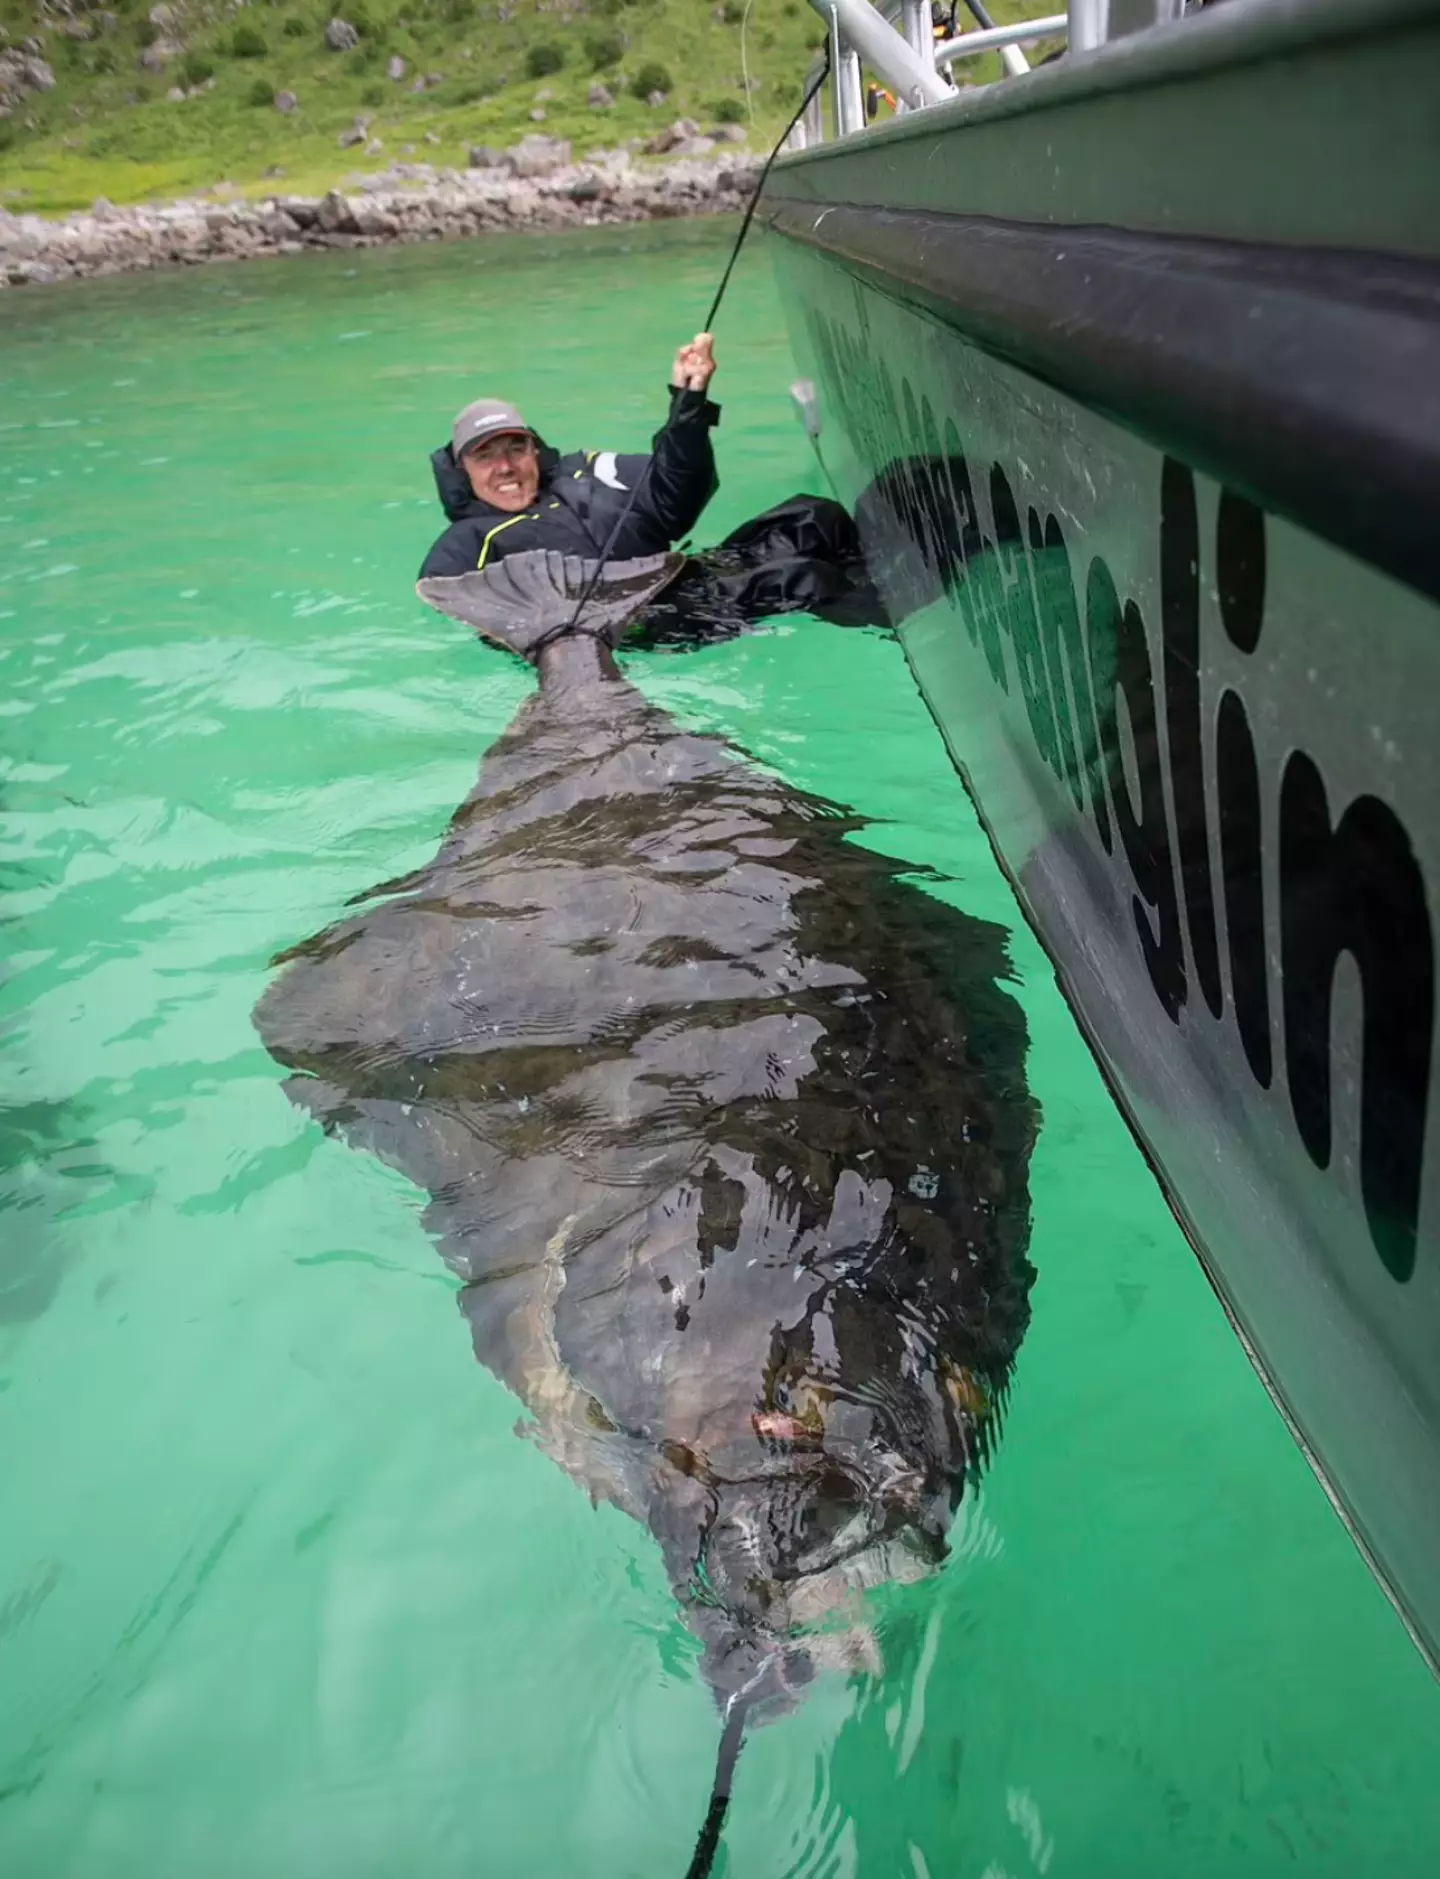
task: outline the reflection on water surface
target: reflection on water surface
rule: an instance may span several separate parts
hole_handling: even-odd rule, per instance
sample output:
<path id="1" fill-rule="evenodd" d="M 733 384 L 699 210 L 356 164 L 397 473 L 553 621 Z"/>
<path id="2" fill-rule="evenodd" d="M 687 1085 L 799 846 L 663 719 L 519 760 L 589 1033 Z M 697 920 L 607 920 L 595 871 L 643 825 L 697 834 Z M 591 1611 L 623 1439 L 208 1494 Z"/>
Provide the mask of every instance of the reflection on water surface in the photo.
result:
<path id="1" fill-rule="evenodd" d="M 714 1766 L 716 1724 L 700 1642 L 679 1616 L 663 1546 L 603 1494 L 598 1506 L 515 1429 L 516 1396 L 468 1355 L 450 1274 L 422 1220 L 447 1182 L 346 1147 L 290 1102 L 250 1020 L 275 952 L 334 922 L 350 896 L 432 861 L 452 815 L 534 684 L 407 597 L 434 526 L 426 456 L 448 414 L 492 382 L 575 447 L 623 447 L 654 429 L 667 360 L 714 276 L 713 231 L 660 230 L 613 238 L 367 255 L 17 294 L 0 314 L 0 786 L 4 802 L 0 1217 L 0 1859 L 8 1873 L 122 1879 L 167 1870 L 231 1879 L 580 1871 L 605 1879 L 683 1871 Z M 864 1068 L 863 1014 L 820 985 L 803 1012 L 837 1066 L 806 1123 L 836 1132 L 782 1187 L 777 1130 L 800 1096 L 757 1089 L 775 1008 L 748 974 L 715 1048 L 658 1017 L 679 975 L 718 983 L 735 959 L 661 946 L 644 963 L 657 1002 L 594 1058 L 526 1051 L 523 1117 L 483 1086 L 464 1114 L 518 1130 L 551 1233 L 580 1198 L 560 1144 L 627 1153 L 598 1101 L 641 1038 L 673 1054 L 625 1078 L 659 1155 L 703 1145 L 709 1171 L 662 1163 L 677 1285 L 698 1282 L 701 1248 L 780 1239 L 793 1271 L 803 1233 L 864 1212 L 880 1182 L 832 1172 L 867 1145 L 902 1169 L 944 1113 L 1044 1114 L 1025 1169 L 1019 1134 L 967 1147 L 970 1190 L 993 1163 L 1029 1202 L 1029 1314 L 993 1462 L 959 1501 L 944 1567 L 864 1594 L 884 1671 L 823 1666 L 800 1704 L 746 1747 L 721 1860 L 750 1876 L 967 1872 L 1085 1879 L 1427 1872 L 1438 1862 L 1436 1693 L 1268 1406 L 1111 1107 L 984 845 L 892 642 L 803 623 L 734 646 L 631 662 L 640 691 L 678 728 L 749 752 L 736 802 L 829 887 L 759 916 L 756 959 L 830 960 L 905 989 L 884 1020 L 943 1049 L 947 1009 L 969 1063 L 989 988 L 1020 1089 L 978 1057 L 969 1083 L 904 1071 L 924 1110 L 853 1116 L 836 1097 Z M 806 481 L 783 336 L 764 271 L 746 261 L 722 346 L 719 533 Z M 839 1359 L 776 1300 L 780 1347 L 754 1422 L 800 1479 L 824 1400 L 813 1360 L 893 1379 L 909 1317 L 841 1307 L 845 1274 L 826 1291 Z M 957 1424 L 974 1418 L 1024 1320 L 1018 1295 L 978 1365 L 953 1312 Z M 529 948 L 476 993 L 515 1013 L 514 984 L 560 983 L 552 952 Z M 655 1279 L 645 1335 L 662 1354 L 705 1327 L 690 1291 L 690 1329 Z M 925 1361 L 864 1411 L 908 1439 Z M 623 1438 L 614 1336 L 585 1353 Z M 974 947 L 937 991 L 930 944 L 969 932 Z M 903 1203 L 949 1234 L 941 1162 L 924 1160 L 942 1186 Z M 844 1534 L 834 1490 L 817 1527 L 817 1559 Z M 809 796 L 851 805 L 863 828 L 801 812 Z M 696 1079 L 717 1061 L 739 1078 L 722 1102 Z M 726 1308 L 748 1362 L 759 1322 Z"/>

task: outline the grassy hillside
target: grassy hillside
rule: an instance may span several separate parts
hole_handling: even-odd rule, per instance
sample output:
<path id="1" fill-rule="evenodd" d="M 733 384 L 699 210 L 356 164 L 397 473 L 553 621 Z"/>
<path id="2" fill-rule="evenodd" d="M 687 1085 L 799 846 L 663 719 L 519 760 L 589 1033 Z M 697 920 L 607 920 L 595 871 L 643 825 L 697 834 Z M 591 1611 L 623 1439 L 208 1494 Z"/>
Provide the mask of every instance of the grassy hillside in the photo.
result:
<path id="1" fill-rule="evenodd" d="M 0 54 L 36 40 L 56 79 L 53 90 L 24 90 L 0 125 L 0 204 L 11 209 L 65 210 L 104 196 L 117 203 L 169 198 L 228 181 L 250 194 L 276 189 L 316 192 L 357 171 L 382 169 L 397 157 L 463 166 L 466 144 L 505 146 L 532 129 L 573 139 L 578 152 L 646 136 L 678 117 L 746 124 L 755 148 L 767 147 L 793 109 L 823 27 L 804 0 L 753 0 L 745 41 L 752 86 L 748 103 L 742 77 L 741 0 L 331 0 L 169 0 L 168 12 L 141 0 L 0 0 Z M 353 51 L 327 50 L 324 27 L 337 14 L 357 27 L 361 40 Z M 369 157 L 337 140 L 361 115 L 384 150 Z M 590 109 L 586 93 L 599 81 L 616 96 L 611 109 Z M 1021 0 L 992 0 L 1002 19 L 1037 10 Z M 665 89 L 665 105 L 651 108 L 636 91 Z M 298 108 L 282 115 L 273 99 L 293 92 Z M 386 76 L 396 55 L 407 63 L 399 83 Z"/>

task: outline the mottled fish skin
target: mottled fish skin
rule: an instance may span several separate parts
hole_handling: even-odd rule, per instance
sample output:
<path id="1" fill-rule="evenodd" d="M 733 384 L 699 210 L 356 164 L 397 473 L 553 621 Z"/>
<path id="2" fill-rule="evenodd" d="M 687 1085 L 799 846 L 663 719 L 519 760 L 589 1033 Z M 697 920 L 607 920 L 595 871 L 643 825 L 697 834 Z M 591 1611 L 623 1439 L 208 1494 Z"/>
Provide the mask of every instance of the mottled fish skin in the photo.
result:
<path id="1" fill-rule="evenodd" d="M 296 1102 L 428 1192 L 425 1223 L 457 1275 L 477 1355 L 532 1412 L 535 1438 L 592 1496 L 613 1501 L 653 1531 L 722 1696 L 795 1626 L 825 1620 L 857 1587 L 933 1569 L 965 1482 L 987 1455 L 1029 1309 L 1027 1163 L 1037 1115 L 1025 1081 L 1026 1030 L 1007 978 L 1004 930 L 954 911 L 905 879 L 905 866 L 852 840 L 859 819 L 762 773 L 716 739 L 681 732 L 590 647 L 530 700 L 491 751 L 433 861 L 288 955 L 255 1018 Z"/>

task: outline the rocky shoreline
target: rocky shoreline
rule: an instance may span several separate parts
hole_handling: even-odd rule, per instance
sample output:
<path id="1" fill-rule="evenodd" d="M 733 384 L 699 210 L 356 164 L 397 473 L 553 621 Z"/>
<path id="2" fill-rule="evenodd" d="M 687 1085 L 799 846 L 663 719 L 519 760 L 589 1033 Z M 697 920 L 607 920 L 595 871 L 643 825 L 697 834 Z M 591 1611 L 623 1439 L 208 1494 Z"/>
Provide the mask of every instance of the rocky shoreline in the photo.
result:
<path id="1" fill-rule="evenodd" d="M 598 152 L 577 163 L 562 140 L 533 136 L 506 152 L 473 150 L 468 170 L 434 169 L 426 163 L 392 163 L 388 171 L 356 178 L 320 197 L 277 194 L 258 200 L 191 199 L 160 206 L 116 207 L 104 201 L 59 219 L 0 211 L 0 288 L 110 275 L 177 265 L 468 237 L 488 232 L 558 229 L 732 212 L 742 208 L 759 175 L 760 161 L 747 151 L 682 136 L 671 144 L 677 154 L 705 143 L 705 151 L 642 165 L 626 150 Z"/>

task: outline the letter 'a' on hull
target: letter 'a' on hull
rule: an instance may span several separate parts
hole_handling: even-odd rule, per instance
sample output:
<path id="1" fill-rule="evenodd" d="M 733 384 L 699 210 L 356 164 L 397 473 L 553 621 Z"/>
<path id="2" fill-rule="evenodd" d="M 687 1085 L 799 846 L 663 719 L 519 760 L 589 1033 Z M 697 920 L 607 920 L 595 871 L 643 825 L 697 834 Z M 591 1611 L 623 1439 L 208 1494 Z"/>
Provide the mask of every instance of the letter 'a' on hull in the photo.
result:
<path id="1" fill-rule="evenodd" d="M 1255 0 L 1203 9 L 782 159 L 762 204 L 829 474 L 853 508 L 914 673 L 1074 1011 L 1261 1374 L 1422 1649 L 1440 1663 L 1440 1104 L 1436 998 L 1440 849 L 1440 0 Z"/>

